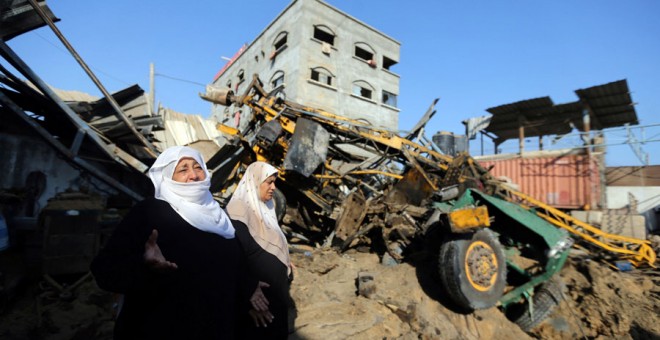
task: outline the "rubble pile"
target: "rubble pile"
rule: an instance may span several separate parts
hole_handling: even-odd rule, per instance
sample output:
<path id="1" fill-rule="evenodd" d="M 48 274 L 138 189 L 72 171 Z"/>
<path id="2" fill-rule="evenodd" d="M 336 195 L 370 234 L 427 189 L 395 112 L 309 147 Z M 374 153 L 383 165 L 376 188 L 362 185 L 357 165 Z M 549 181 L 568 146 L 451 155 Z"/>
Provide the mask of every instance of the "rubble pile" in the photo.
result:
<path id="1" fill-rule="evenodd" d="M 564 287 L 564 298 L 547 320 L 526 334 L 495 307 L 468 314 L 457 312 L 428 274 L 431 263 L 419 255 L 414 261 L 395 265 L 383 265 L 377 254 L 350 250 L 342 254 L 334 250 L 317 250 L 291 254 L 296 267 L 290 293 L 295 308 L 290 313 L 291 339 L 524 339 L 531 338 L 554 339 L 652 339 L 660 337 L 660 324 L 656 323 L 660 305 L 660 274 L 657 270 L 621 272 L 595 261 L 585 261 L 572 258 L 560 273 Z M 91 279 L 77 287 L 71 300 L 63 299 L 46 285 L 35 283 L 7 303 L 0 319 L 0 339 L 41 339 L 48 340 L 71 339 L 112 339 L 112 313 L 113 295 L 99 290 Z"/>
<path id="2" fill-rule="evenodd" d="M 594 261 L 575 261 L 568 262 L 560 275 L 566 287 L 564 300 L 556 311 L 547 321 L 532 332 L 534 336 L 545 339 L 587 338 L 618 339 L 657 339 L 660 335 L 660 326 L 658 319 L 660 308 L 660 273 L 657 269 L 635 270 L 631 272 L 620 272 Z"/>

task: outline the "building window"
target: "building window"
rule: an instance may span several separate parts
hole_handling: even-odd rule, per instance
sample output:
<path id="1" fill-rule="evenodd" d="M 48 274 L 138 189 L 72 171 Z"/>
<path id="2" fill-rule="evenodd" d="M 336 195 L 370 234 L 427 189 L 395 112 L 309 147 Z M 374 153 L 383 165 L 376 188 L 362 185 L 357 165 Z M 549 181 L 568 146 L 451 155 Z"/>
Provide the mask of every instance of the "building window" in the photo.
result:
<path id="1" fill-rule="evenodd" d="M 311 77 L 309 77 L 313 80 L 329 86 L 333 86 L 333 75 L 326 69 L 322 67 L 319 67 L 311 69 Z"/>
<path id="2" fill-rule="evenodd" d="M 244 80 L 239 80 L 241 81 L 238 81 L 235 87 L 236 87 L 234 91 L 236 93 L 240 93 L 240 89 L 244 82 Z"/>
<path id="3" fill-rule="evenodd" d="M 314 38 L 334 46 L 334 42 L 335 36 L 334 32 L 327 27 L 328 26 L 320 25 L 315 25 L 314 27 L 314 31 L 313 36 Z"/>
<path id="4" fill-rule="evenodd" d="M 374 60 L 375 51 L 368 45 L 364 43 L 356 43 L 355 46 L 355 50 L 354 55 L 358 58 L 366 61 L 370 61 Z"/>
<path id="5" fill-rule="evenodd" d="M 356 45 L 355 48 L 355 56 L 366 61 L 372 60 L 373 58 L 373 53 L 370 52 Z"/>
<path id="6" fill-rule="evenodd" d="M 279 53 L 284 49 L 286 48 L 288 33 L 286 32 L 280 32 L 276 37 L 274 41 L 273 48 L 275 49 L 271 52 L 270 57 L 270 59 L 274 59 L 278 53 Z"/>
<path id="7" fill-rule="evenodd" d="M 285 46 L 287 42 L 287 36 L 288 36 L 287 32 L 282 32 L 276 37 L 274 45 L 275 50 L 279 50 Z"/>
<path id="8" fill-rule="evenodd" d="M 238 72 L 238 76 L 239 82 L 242 82 L 244 79 L 244 70 L 242 69 Z"/>
<path id="9" fill-rule="evenodd" d="M 390 67 L 397 64 L 397 62 L 385 56 L 383 56 L 383 68 L 387 70 L 390 70 Z"/>
<path id="10" fill-rule="evenodd" d="M 225 107 L 223 114 L 222 122 L 223 124 L 229 121 L 231 117 L 231 116 L 230 112 L 229 107 Z"/>
<path id="11" fill-rule="evenodd" d="M 232 88 L 232 84 L 231 80 L 228 80 L 227 85 L 227 87 L 231 89 Z"/>
<path id="12" fill-rule="evenodd" d="M 358 81 L 353 83 L 353 95 L 359 96 L 367 99 L 372 100 L 374 91 L 372 86 L 369 84 L 363 81 Z"/>
<path id="13" fill-rule="evenodd" d="M 276 88 L 284 83 L 284 72 L 282 71 L 277 71 L 271 78 L 271 79 L 270 83 L 273 89 Z"/>
<path id="14" fill-rule="evenodd" d="M 382 103 L 389 106 L 393 107 L 397 107 L 397 95 L 383 90 L 382 93 Z"/>

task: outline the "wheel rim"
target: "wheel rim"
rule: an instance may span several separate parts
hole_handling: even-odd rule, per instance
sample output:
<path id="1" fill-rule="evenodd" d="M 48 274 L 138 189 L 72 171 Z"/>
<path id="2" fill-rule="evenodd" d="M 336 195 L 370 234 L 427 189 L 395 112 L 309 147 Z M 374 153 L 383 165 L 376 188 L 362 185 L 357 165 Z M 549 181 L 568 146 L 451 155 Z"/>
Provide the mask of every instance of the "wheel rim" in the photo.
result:
<path id="1" fill-rule="evenodd" d="M 492 288 L 497 280 L 498 266 L 496 254 L 490 245 L 482 241 L 475 241 L 467 248 L 465 259 L 465 270 L 469 282 L 477 291 L 486 291 Z"/>

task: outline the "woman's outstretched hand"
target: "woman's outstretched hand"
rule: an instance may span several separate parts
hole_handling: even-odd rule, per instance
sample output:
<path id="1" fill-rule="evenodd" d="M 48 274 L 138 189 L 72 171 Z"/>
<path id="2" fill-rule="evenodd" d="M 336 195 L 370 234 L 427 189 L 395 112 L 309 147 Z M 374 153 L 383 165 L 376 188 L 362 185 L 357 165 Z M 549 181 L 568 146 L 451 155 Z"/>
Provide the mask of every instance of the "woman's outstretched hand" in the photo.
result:
<path id="1" fill-rule="evenodd" d="M 178 268 L 176 264 L 172 262 L 167 261 L 164 257 L 157 243 L 158 233 L 157 229 L 153 229 L 151 234 L 145 244 L 145 251 L 143 256 L 145 263 L 150 269 L 163 272 L 168 271 L 175 270 Z"/>
<path id="2" fill-rule="evenodd" d="M 257 327 L 267 327 L 268 323 L 272 323 L 272 321 L 274 317 L 268 310 L 263 312 L 258 311 L 253 309 L 252 308 L 249 312 L 249 313 L 255 323 L 256 328 Z"/>
<path id="3" fill-rule="evenodd" d="M 262 288 L 267 288 L 271 286 L 268 283 L 259 281 L 258 285 L 250 299 L 250 301 L 254 309 L 258 312 L 267 312 L 269 303 L 267 299 L 263 293 Z"/>

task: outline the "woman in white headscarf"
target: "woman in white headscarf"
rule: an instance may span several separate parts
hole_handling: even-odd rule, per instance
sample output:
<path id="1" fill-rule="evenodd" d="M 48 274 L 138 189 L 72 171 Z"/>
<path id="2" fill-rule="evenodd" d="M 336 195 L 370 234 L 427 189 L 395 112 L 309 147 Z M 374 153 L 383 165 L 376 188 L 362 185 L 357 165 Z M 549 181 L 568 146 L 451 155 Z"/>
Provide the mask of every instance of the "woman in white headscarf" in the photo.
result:
<path id="1" fill-rule="evenodd" d="M 237 316 L 248 312 L 249 286 L 253 292 L 258 283 L 246 275 L 246 257 L 235 235 L 235 230 L 231 222 L 210 193 L 210 175 L 200 154 L 193 148 L 178 146 L 164 151 L 149 170 L 156 194 L 135 205 L 118 226 L 104 248 L 93 261 L 91 269 L 100 288 L 124 295 L 124 303 L 115 325 L 115 339 L 222 339 L 235 337 Z"/>
<path id="2" fill-rule="evenodd" d="M 244 318 L 240 332 L 246 331 L 244 337 L 248 339 L 287 339 L 288 332 L 289 275 L 291 271 L 287 241 L 278 223 L 273 199 L 276 177 L 278 171 L 275 167 L 263 162 L 255 162 L 250 164 L 238 185 L 227 207 L 228 214 L 232 218 L 237 237 L 245 250 L 248 260 L 248 265 L 252 276 L 268 285 L 263 291 L 268 301 L 269 314 L 264 321 L 263 315 L 254 310 L 249 311 L 252 319 Z"/>

